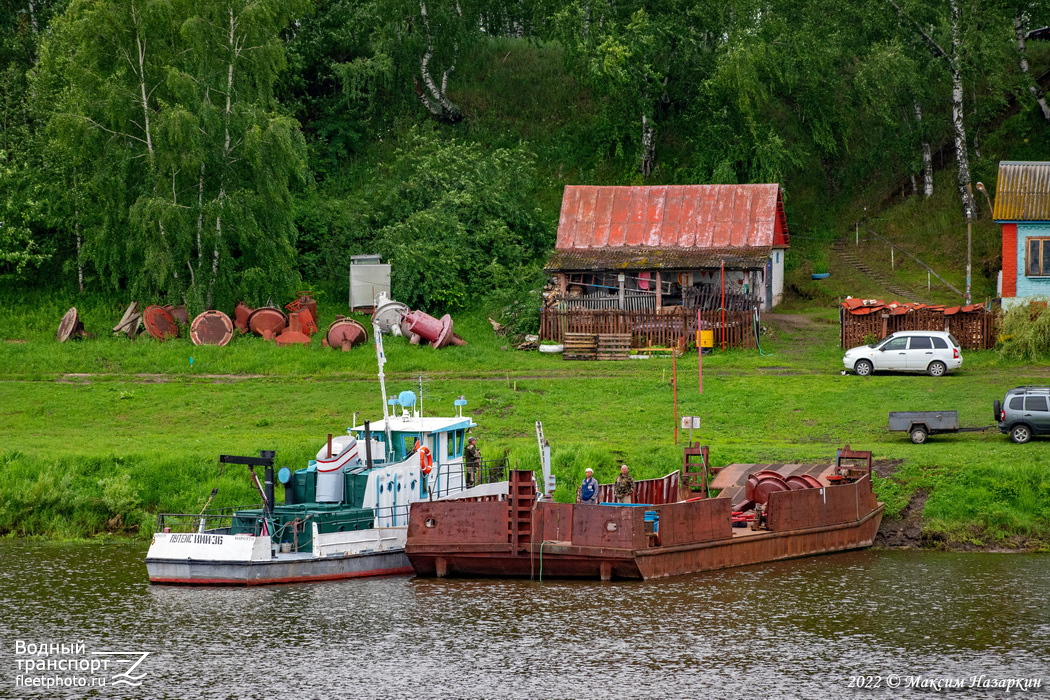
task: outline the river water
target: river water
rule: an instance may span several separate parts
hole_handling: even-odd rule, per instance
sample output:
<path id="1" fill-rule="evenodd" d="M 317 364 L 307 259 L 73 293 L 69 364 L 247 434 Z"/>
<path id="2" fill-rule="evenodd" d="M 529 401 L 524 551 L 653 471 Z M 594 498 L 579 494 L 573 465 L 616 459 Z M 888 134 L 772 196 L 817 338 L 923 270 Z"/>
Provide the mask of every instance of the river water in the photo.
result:
<path id="1" fill-rule="evenodd" d="M 588 582 L 382 578 L 246 589 L 162 587 L 147 584 L 142 544 L 72 545 L 0 542 L 0 697 L 7 698 L 777 698 L 1050 697 L 1050 557 L 1034 555 L 958 554 L 905 551 L 863 551 L 645 582 Z M 986 687 L 1012 679 L 1038 679 L 1044 687 L 1027 693 Z M 914 687 L 924 683 L 964 685 L 944 692 Z"/>

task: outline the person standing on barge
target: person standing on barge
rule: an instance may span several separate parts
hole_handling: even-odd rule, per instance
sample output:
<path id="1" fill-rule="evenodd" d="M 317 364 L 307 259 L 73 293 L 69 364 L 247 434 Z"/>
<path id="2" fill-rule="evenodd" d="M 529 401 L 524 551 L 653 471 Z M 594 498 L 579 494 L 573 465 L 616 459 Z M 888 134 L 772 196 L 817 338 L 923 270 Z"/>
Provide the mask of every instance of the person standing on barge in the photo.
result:
<path id="1" fill-rule="evenodd" d="M 614 484 L 614 494 L 616 502 L 629 504 L 633 502 L 634 482 L 628 471 L 628 466 L 624 463 L 621 467 L 621 472 Z"/>
<path id="2" fill-rule="evenodd" d="M 585 471 L 585 478 L 581 484 L 578 495 L 578 502 L 585 504 L 594 505 L 598 503 L 598 482 L 593 475 L 593 469 L 588 467 Z"/>
<path id="3" fill-rule="evenodd" d="M 477 485 L 480 474 L 481 460 L 481 454 L 476 445 L 476 437 L 470 437 L 464 453 L 467 483 L 468 487 L 473 487 Z"/>

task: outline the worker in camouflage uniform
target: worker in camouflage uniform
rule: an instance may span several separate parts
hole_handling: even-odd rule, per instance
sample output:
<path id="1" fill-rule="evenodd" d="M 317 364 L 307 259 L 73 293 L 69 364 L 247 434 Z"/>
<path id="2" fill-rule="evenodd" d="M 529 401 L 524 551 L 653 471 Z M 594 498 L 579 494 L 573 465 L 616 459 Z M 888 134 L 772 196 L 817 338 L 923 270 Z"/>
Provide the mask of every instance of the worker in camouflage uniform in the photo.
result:
<path id="1" fill-rule="evenodd" d="M 624 463 L 621 467 L 621 474 L 616 478 L 613 489 L 616 502 L 621 503 L 632 503 L 634 488 L 634 482 L 628 471 L 628 466 Z"/>
<path id="2" fill-rule="evenodd" d="M 481 453 L 477 446 L 475 437 L 470 437 L 464 454 L 465 459 L 467 486 L 472 487 L 478 484 L 478 480 L 480 473 Z"/>

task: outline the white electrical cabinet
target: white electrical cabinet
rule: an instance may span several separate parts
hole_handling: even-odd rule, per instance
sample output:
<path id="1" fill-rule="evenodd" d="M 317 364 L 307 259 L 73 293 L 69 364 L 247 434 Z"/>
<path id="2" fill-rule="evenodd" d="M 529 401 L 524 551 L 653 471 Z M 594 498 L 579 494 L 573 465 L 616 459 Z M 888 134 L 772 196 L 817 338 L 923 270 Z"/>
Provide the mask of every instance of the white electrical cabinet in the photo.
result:
<path id="1" fill-rule="evenodd" d="M 391 290 L 390 280 L 391 266 L 380 262 L 380 255 L 359 255 L 352 256 L 349 271 L 349 306 L 351 310 L 359 308 L 369 308 L 375 306 L 375 299 L 381 292 L 390 298 Z"/>

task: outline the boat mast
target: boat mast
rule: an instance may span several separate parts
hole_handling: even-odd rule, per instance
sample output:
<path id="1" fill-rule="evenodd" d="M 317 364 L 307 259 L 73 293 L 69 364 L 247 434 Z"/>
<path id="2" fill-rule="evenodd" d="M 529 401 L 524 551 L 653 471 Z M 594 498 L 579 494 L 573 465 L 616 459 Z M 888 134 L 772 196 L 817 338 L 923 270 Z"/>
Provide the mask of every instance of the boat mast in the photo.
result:
<path id="1" fill-rule="evenodd" d="M 392 442 L 391 433 L 389 425 L 389 416 L 387 402 L 387 397 L 385 387 L 385 376 L 383 368 L 386 360 L 383 346 L 382 333 L 377 323 L 373 321 L 373 331 L 378 368 L 378 377 L 380 382 L 385 431 L 386 437 L 386 459 L 389 461 L 392 457 Z"/>
<path id="2" fill-rule="evenodd" d="M 550 444 L 545 438 L 541 421 L 536 421 L 536 433 L 539 447 L 540 459 L 542 471 L 542 479 L 537 481 L 541 499 L 546 499 L 553 496 L 553 489 L 551 483 L 550 448 Z"/>
<path id="3" fill-rule="evenodd" d="M 419 416 L 421 420 L 423 416 L 423 376 L 419 375 L 418 379 L 419 397 Z M 420 422 L 422 423 L 422 419 Z"/>

